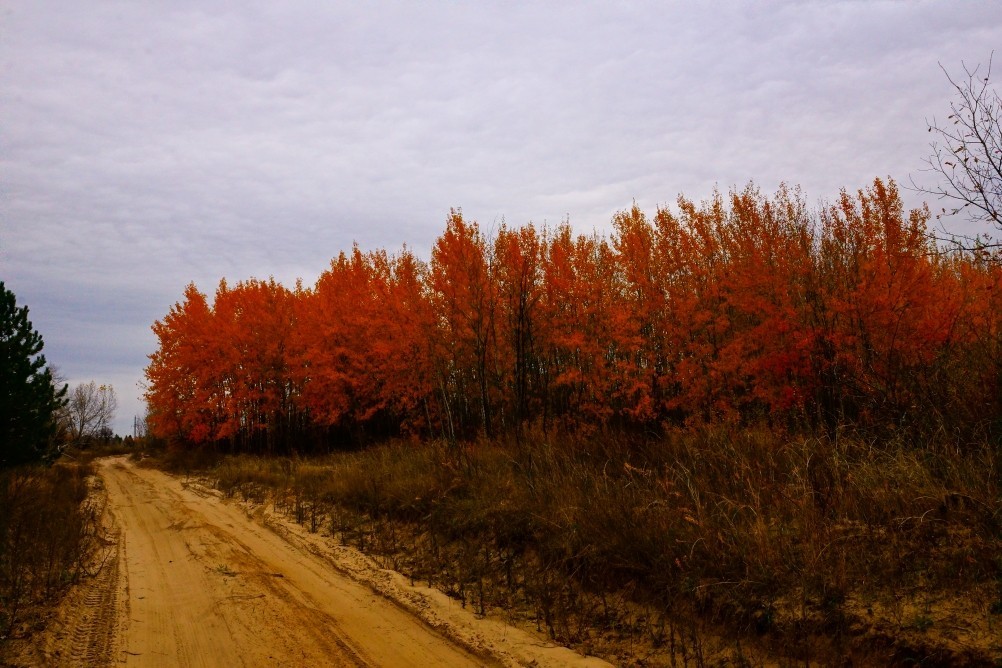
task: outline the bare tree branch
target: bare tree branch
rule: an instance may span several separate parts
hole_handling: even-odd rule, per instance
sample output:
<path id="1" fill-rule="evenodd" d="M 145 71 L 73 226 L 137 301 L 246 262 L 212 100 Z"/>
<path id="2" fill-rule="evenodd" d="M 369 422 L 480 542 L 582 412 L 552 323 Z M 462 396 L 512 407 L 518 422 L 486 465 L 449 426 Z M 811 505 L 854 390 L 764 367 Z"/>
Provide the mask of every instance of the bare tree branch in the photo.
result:
<path id="1" fill-rule="evenodd" d="M 110 429 L 117 407 L 117 396 L 112 385 L 98 385 L 92 381 L 77 386 L 70 394 L 64 413 L 70 438 L 73 443 L 79 444 L 86 439 L 98 439 L 103 437 Z"/>
<path id="2" fill-rule="evenodd" d="M 990 57 L 986 68 L 963 65 L 964 77 L 955 78 L 940 64 L 956 95 L 945 122 L 927 119 L 928 132 L 933 134 L 930 156 L 924 161 L 928 166 L 921 171 L 937 174 L 938 183 L 932 186 L 920 185 L 911 179 L 914 190 L 945 202 L 936 218 L 964 214 L 969 221 L 986 224 L 998 231 L 1002 231 L 1002 99 L 991 82 L 992 61 Z M 995 241 L 990 230 L 971 236 L 945 234 L 948 240 L 971 250 L 988 250 L 1002 246 L 1002 242 Z"/>

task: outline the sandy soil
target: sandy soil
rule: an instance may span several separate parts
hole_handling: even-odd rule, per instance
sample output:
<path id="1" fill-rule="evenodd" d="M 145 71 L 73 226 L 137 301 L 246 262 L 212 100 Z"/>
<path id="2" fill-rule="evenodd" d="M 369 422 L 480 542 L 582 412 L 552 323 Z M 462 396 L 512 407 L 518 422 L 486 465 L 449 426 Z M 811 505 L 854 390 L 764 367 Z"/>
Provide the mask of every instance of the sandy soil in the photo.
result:
<path id="1" fill-rule="evenodd" d="M 479 619 L 439 592 L 409 585 L 404 577 L 385 570 L 354 550 L 342 548 L 258 509 L 252 516 L 238 504 L 224 502 L 213 492 L 154 470 L 137 468 L 123 457 L 99 461 L 99 471 L 107 497 L 109 542 L 100 572 L 72 593 L 45 640 L 36 647 L 36 657 L 45 665 L 84 666 L 116 665 L 139 666 L 477 666 L 481 665 L 594 666 L 609 664 L 543 642 L 540 638 L 496 621 Z"/>

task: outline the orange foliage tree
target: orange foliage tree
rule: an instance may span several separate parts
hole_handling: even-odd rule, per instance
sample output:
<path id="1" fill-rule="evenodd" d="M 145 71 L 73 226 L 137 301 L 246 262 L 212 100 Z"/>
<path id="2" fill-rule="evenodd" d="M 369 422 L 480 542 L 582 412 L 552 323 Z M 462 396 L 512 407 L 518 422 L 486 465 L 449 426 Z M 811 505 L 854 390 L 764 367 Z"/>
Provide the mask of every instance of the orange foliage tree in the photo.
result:
<path id="1" fill-rule="evenodd" d="M 446 228 L 433 247 L 429 279 L 430 295 L 441 330 L 436 342 L 436 356 L 438 360 L 438 378 L 443 402 L 449 414 L 450 428 L 470 435 L 480 429 L 489 434 L 493 433 L 495 398 L 491 391 L 497 385 L 496 334 L 495 328 L 496 286 L 491 282 L 490 259 L 487 241 L 476 223 L 466 223 L 460 210 L 452 210 Z"/>
<path id="2" fill-rule="evenodd" d="M 543 286 L 544 241 L 531 223 L 518 229 L 512 229 L 502 226 L 494 240 L 491 266 L 496 298 L 496 338 L 500 397 L 503 403 L 502 414 L 511 417 L 508 421 L 517 431 L 539 411 L 540 388 L 544 369 L 539 354 L 538 343 L 544 323 L 540 317 Z"/>
<path id="3" fill-rule="evenodd" d="M 926 209 L 905 212 L 895 182 L 877 179 L 868 187 L 812 212 L 798 190 L 785 187 L 768 197 L 752 186 L 697 203 L 683 197 L 648 218 L 636 205 L 614 216 L 611 235 L 576 235 L 567 222 L 552 228 L 502 226 L 491 239 L 454 209 L 426 264 L 407 250 L 340 253 L 312 287 L 289 290 L 273 281 L 220 282 L 212 305 L 193 284 L 154 329 L 160 343 L 146 371 L 152 431 L 183 444 L 213 442 L 244 450 L 279 451 L 299 447 L 310 437 L 326 443 L 337 433 L 356 439 L 402 434 L 463 439 L 537 427 L 544 430 L 649 429 L 719 421 L 764 422 L 781 429 L 857 429 L 879 434 L 903 428 L 969 434 L 995 428 L 1002 371 L 1002 264 L 982 252 L 946 251 L 928 240 Z"/>

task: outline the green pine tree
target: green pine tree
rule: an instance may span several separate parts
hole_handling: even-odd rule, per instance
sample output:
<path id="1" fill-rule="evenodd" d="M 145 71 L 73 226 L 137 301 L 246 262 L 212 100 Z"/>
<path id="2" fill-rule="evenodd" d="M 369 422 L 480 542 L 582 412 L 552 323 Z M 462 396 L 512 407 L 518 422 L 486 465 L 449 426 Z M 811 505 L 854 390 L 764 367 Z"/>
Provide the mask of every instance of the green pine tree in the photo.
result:
<path id="1" fill-rule="evenodd" d="M 0 280 L 0 469 L 30 463 L 51 461 L 58 453 L 53 438 L 56 427 L 55 413 L 65 402 L 66 387 L 56 388 L 44 356 L 40 354 L 43 347 L 42 336 L 32 328 L 27 307 L 18 308 L 14 294 Z"/>

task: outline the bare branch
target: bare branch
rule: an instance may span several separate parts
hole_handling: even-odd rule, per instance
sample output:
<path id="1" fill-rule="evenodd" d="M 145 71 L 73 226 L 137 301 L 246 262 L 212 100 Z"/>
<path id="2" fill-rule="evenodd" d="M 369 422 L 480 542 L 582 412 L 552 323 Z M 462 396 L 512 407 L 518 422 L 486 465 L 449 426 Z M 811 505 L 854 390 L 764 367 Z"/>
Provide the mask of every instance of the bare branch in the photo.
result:
<path id="1" fill-rule="evenodd" d="M 117 396 L 112 385 L 98 385 L 92 381 L 77 386 L 70 395 L 64 411 L 67 429 L 72 442 L 78 444 L 87 439 L 100 438 L 109 431 L 117 408 Z"/>
<path id="2" fill-rule="evenodd" d="M 935 186 L 918 185 L 912 177 L 911 184 L 915 190 L 945 202 L 936 219 L 963 214 L 970 221 L 988 224 L 996 230 L 1002 230 L 1002 100 L 991 82 L 992 63 L 990 58 L 983 74 L 981 65 L 972 68 L 962 63 L 964 77 L 955 79 L 941 64 L 943 72 L 956 93 L 945 123 L 935 119 L 927 120 L 928 131 L 933 134 L 930 156 L 923 161 L 927 166 L 923 171 L 937 174 L 938 182 Z M 970 248 L 982 250 L 998 246 L 987 234 L 964 238 Z"/>

